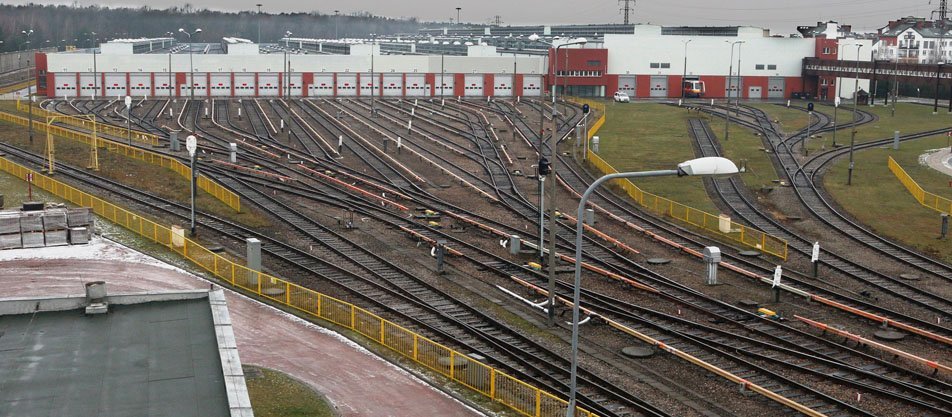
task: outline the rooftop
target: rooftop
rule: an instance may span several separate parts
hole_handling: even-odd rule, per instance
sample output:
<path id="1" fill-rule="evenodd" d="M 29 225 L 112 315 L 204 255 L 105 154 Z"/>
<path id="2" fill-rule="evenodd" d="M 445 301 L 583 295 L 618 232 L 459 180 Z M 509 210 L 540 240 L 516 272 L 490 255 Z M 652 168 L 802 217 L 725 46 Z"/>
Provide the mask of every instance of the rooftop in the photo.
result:
<path id="1" fill-rule="evenodd" d="M 0 301 L 0 375 L 0 415 L 34 416 L 85 415 L 105 417 L 134 416 L 223 417 L 248 414 L 230 409 L 229 396 L 233 380 L 225 377 L 220 351 L 214 316 L 222 317 L 221 311 L 209 297 L 218 292 L 194 291 L 171 297 L 159 297 L 154 294 L 130 296 L 109 296 L 109 312 L 105 314 L 84 315 L 85 297 L 54 299 L 20 299 Z M 247 406 L 247 391 L 243 398 Z"/>

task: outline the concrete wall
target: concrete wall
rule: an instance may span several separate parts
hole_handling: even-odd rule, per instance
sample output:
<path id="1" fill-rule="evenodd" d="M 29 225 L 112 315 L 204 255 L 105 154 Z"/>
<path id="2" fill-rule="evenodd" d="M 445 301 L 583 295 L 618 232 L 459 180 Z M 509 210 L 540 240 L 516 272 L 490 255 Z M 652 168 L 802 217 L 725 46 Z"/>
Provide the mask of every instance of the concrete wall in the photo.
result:
<path id="1" fill-rule="evenodd" d="M 838 39 L 838 57 L 843 60 L 852 61 L 857 60 L 857 49 L 856 44 L 861 44 L 862 46 L 859 51 L 859 61 L 871 61 L 873 52 L 872 44 L 872 40 L 866 39 L 861 40 L 851 39 Z M 842 99 L 852 99 L 854 94 L 856 83 L 856 78 L 837 78 L 835 82 L 838 84 L 835 94 L 839 94 Z M 870 92 L 870 80 L 866 79 L 859 79 L 859 88 L 864 91 Z"/>
<path id="2" fill-rule="evenodd" d="M 29 51 L 15 52 L 11 52 L 0 54 L 0 72 L 4 72 L 27 67 L 27 63 L 29 60 L 32 66 L 33 57 L 36 50 L 27 50 Z M 46 48 L 39 51 L 55 51 L 55 48 Z"/>

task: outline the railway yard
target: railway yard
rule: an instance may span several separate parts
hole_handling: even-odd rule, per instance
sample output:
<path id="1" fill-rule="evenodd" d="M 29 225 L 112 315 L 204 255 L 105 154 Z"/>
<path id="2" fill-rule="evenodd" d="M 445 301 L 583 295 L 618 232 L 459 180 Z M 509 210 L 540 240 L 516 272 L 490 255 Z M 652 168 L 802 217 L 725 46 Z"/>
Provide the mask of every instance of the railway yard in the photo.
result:
<path id="1" fill-rule="evenodd" d="M 359 306 L 562 398 L 569 390 L 569 350 L 575 217 L 578 196 L 601 174 L 574 147 L 576 126 L 584 122 L 581 104 L 572 100 L 557 102 L 559 148 L 553 157 L 546 147 L 553 104 L 535 99 L 370 99 L 355 98 L 134 100 L 131 124 L 135 129 L 157 135 L 159 145 L 132 145 L 188 163 L 187 151 L 171 151 L 168 133 L 197 136 L 200 171 L 242 198 L 241 215 L 207 196 L 199 200 L 197 240 L 229 257 L 240 260 L 249 236 L 262 240 L 266 272 Z M 745 186 L 742 175 L 703 180 L 712 204 L 736 221 L 788 242 L 787 258 L 749 253 L 751 248 L 639 206 L 618 187 L 601 188 L 589 201 L 597 222 L 584 235 L 579 406 L 600 416 L 743 416 L 786 415 L 874 416 L 939 416 L 952 414 L 952 265 L 873 232 L 841 207 L 824 189 L 824 174 L 851 151 L 848 146 L 802 152 L 808 130 L 778 125 L 768 107 L 784 108 L 784 102 L 752 106 L 742 102 L 733 110 L 701 100 L 678 106 L 677 101 L 629 106 L 665 106 L 671 115 L 690 114 L 686 126 L 696 156 L 721 156 L 724 148 L 711 126 L 731 112 L 733 127 L 759 136 L 781 183 L 768 193 Z M 165 224 L 189 225 L 188 181 L 137 160 L 101 151 L 100 172 L 84 169 L 88 156 L 80 143 L 58 137 L 55 178 Z M 556 326 L 549 326 L 546 315 L 547 271 L 539 266 L 539 181 L 535 171 L 540 155 L 549 156 L 559 180 L 555 208 L 546 207 L 546 227 L 557 227 Z M 38 171 L 46 165 L 45 132 L 29 143 L 22 127 L 0 124 L 0 151 L 10 160 Z M 120 100 L 51 99 L 36 103 L 47 111 L 66 115 L 93 114 L 101 124 L 126 125 Z M 714 245 L 723 251 L 718 285 L 706 285 L 702 249 Z M 833 131 L 832 115 L 819 105 L 810 119 L 810 136 Z M 944 134 L 948 126 L 903 134 L 903 143 Z M 878 123 L 879 115 L 857 108 L 855 129 Z M 892 145 L 892 136 L 857 143 L 855 152 Z M 823 244 L 818 277 L 812 276 L 811 251 L 817 240 Z M 777 265 L 782 265 L 782 290 L 775 292 L 770 283 Z M 514 255 L 508 246 L 511 235 L 521 236 L 523 249 Z M 851 122 L 840 113 L 839 133 L 848 139 Z M 229 162 L 229 143 L 237 143 L 237 163 Z M 445 248 L 445 264 L 437 265 L 436 246 Z M 794 102 L 789 110 L 806 112 L 805 102 Z M 104 137 L 125 144 L 125 137 Z"/>

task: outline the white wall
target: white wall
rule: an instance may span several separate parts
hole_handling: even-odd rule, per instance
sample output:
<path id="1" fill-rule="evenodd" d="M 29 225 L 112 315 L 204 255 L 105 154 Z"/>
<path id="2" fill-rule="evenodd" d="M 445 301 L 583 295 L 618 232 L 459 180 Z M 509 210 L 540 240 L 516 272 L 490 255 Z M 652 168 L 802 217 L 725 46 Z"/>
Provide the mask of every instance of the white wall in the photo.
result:
<path id="1" fill-rule="evenodd" d="M 687 75 L 727 75 L 731 62 L 731 45 L 725 41 L 744 40 L 744 44 L 740 45 L 741 76 L 772 76 L 799 77 L 802 72 L 802 59 L 815 55 L 815 39 L 758 37 L 751 34 L 743 37 L 687 36 L 663 36 L 659 35 L 650 36 L 606 34 L 604 43 L 608 51 L 608 74 L 681 75 L 684 71 L 684 41 L 689 40 Z M 772 71 L 754 69 L 757 64 L 777 65 L 777 69 Z M 650 63 L 670 63 L 670 69 L 650 69 Z M 738 47 L 734 46 L 733 66 L 735 75 L 737 70 Z"/>
<path id="2" fill-rule="evenodd" d="M 194 72 L 278 72 L 283 70 L 283 54 L 245 55 L 217 54 L 211 55 L 193 54 Z M 519 73 L 538 74 L 544 71 L 544 57 L 479 57 L 445 56 L 445 73 L 512 73 L 514 58 Z M 293 72 L 369 72 L 371 67 L 371 56 L 335 55 L 289 55 Z M 147 54 L 125 55 L 96 54 L 96 71 L 101 72 L 168 72 L 170 54 Z M 438 56 L 417 56 L 382 55 L 374 57 L 374 72 L 439 73 L 442 59 Z M 93 55 L 86 53 L 55 53 L 48 55 L 48 71 L 56 73 L 63 72 L 93 72 Z M 171 59 L 172 72 L 189 72 L 189 54 L 172 54 Z"/>
<path id="3" fill-rule="evenodd" d="M 841 60 L 854 61 L 857 59 L 857 49 L 856 44 L 861 44 L 859 51 L 859 61 L 871 62 L 873 53 L 872 40 L 866 39 L 861 40 L 845 38 L 838 40 L 838 56 Z M 852 99 L 855 91 L 856 83 L 856 78 L 837 78 L 837 93 L 842 99 Z M 859 89 L 870 92 L 870 80 L 859 79 Z"/>

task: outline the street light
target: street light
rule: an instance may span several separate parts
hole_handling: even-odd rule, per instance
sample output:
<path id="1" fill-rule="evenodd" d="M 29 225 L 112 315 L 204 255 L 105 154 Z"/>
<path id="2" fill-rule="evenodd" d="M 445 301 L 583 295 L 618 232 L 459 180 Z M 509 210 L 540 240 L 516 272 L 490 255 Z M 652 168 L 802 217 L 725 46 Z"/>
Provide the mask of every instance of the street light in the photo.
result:
<path id="1" fill-rule="evenodd" d="M 98 38 L 96 32 L 90 32 L 90 40 L 93 42 L 92 47 L 93 62 L 94 92 L 93 97 L 98 96 L 100 92 L 98 84 L 99 80 L 96 58 L 98 46 Z"/>
<path id="2" fill-rule="evenodd" d="M 556 281 L 555 272 L 555 255 L 557 221 L 555 214 L 557 183 L 557 176 L 555 172 L 554 162 L 556 157 L 558 138 L 558 114 L 556 104 L 556 82 L 552 82 L 552 107 L 551 120 L 552 124 L 549 148 L 550 152 L 550 159 L 553 164 L 550 167 L 551 181 L 549 181 L 549 187 L 547 199 L 547 204 L 551 212 L 550 219 L 548 252 L 550 256 L 548 262 L 549 293 L 548 314 L 549 324 L 553 326 L 555 322 L 554 309 L 554 290 Z M 556 46 L 553 58 L 553 75 L 557 78 L 558 70 L 558 52 L 561 47 L 576 45 L 583 45 L 587 43 L 587 38 L 579 38 Z M 544 153 L 543 145 L 544 131 L 540 131 L 540 154 Z M 538 35 L 534 34 L 529 37 L 529 41 L 540 41 Z M 540 192 L 540 212 L 543 207 L 541 200 L 543 196 Z M 540 213 L 540 218 L 544 217 Z M 540 244 L 540 254 L 542 249 Z"/>
<path id="3" fill-rule="evenodd" d="M 940 90 L 940 75 L 942 71 L 943 66 L 945 63 L 941 61 L 937 63 L 936 80 L 934 96 L 934 103 L 933 116 L 938 114 L 939 88 Z"/>
<path id="4" fill-rule="evenodd" d="M 292 34 L 292 31 L 286 31 L 285 35 L 286 45 L 284 50 L 285 78 L 286 79 L 285 86 L 286 92 L 285 97 L 290 100 L 290 72 L 291 68 L 290 63 L 288 52 L 289 39 Z"/>
<path id="5" fill-rule="evenodd" d="M 29 141 L 32 145 L 34 138 L 33 117 L 33 102 L 32 83 L 28 83 L 28 91 L 27 102 L 29 109 Z M 30 38 L 34 32 L 34 30 L 30 29 L 28 30 L 20 31 L 25 35 L 27 39 L 24 45 L 30 43 Z M 27 61 L 27 66 L 28 76 L 30 73 L 29 69 L 30 67 L 30 58 Z"/>
<path id="6" fill-rule="evenodd" d="M 189 154 L 191 165 L 191 186 L 190 193 L 191 199 L 190 222 L 190 236 L 194 237 L 196 233 L 195 210 L 196 188 L 197 173 L 196 168 L 196 160 L 197 140 L 194 135 L 189 135 L 186 139 L 186 148 Z"/>
<path id="7" fill-rule="evenodd" d="M 730 108 L 730 102 L 731 88 L 733 81 L 733 53 L 735 45 L 743 44 L 746 41 L 733 41 L 725 40 L 725 42 L 731 44 L 731 52 L 729 66 L 729 73 L 727 79 L 727 100 L 726 119 L 724 140 L 727 141 L 729 138 L 729 126 L 731 121 Z M 740 92 L 740 86 L 737 84 L 737 91 Z"/>
<path id="8" fill-rule="evenodd" d="M 682 91 L 681 95 L 682 101 L 685 97 L 685 81 L 687 73 L 687 63 L 688 59 L 687 54 L 687 45 L 694 39 L 690 39 L 683 41 L 684 47 L 684 64 L 682 80 L 682 87 L 681 89 Z"/>
<path id="9" fill-rule="evenodd" d="M 570 392 L 566 417 L 574 417 L 576 405 L 578 356 L 579 314 L 582 261 L 583 216 L 587 201 L 592 193 L 603 183 L 610 180 L 622 178 L 635 178 L 669 176 L 720 176 L 736 174 L 739 170 L 732 161 L 721 157 L 703 157 L 678 164 L 677 169 L 652 171 L 618 173 L 606 175 L 598 179 L 589 186 L 581 197 L 577 212 L 575 248 L 575 261 L 573 307 L 571 350 Z"/>
<path id="10" fill-rule="evenodd" d="M 854 44 L 857 48 L 857 54 L 855 70 L 854 89 L 854 105 L 852 113 L 851 136 L 849 156 L 848 177 L 847 185 L 851 185 L 852 176 L 854 167 L 854 148 L 856 132 L 856 113 L 858 105 L 858 77 L 860 56 L 859 55 L 862 44 Z"/>
<path id="11" fill-rule="evenodd" d="M 172 44 L 170 40 L 170 43 L 168 53 L 168 82 L 167 87 L 169 99 L 173 97 L 173 91 L 172 68 Z M 174 32 L 165 32 L 170 38 L 174 38 Z"/>
<path id="12" fill-rule="evenodd" d="M 126 107 L 127 127 L 128 143 L 131 147 L 132 144 L 131 123 L 131 112 L 132 100 L 131 96 L 127 95 L 124 100 Z"/>
<path id="13" fill-rule="evenodd" d="M 339 16 L 340 11 L 338 10 L 334 10 L 335 16 L 335 40 L 338 40 L 339 38 L 338 30 Z"/>
<path id="14" fill-rule="evenodd" d="M 258 8 L 257 17 L 257 39 L 257 43 L 260 44 L 261 42 L 261 16 L 260 18 L 262 4 L 258 3 L 260 4 L 256 4 L 257 8 Z"/>
<path id="15" fill-rule="evenodd" d="M 460 15 L 461 7 L 456 7 L 457 15 L 457 20 L 456 18 L 457 24 L 461 24 Z"/>
<path id="16" fill-rule="evenodd" d="M 194 81 L 194 68 L 192 54 L 192 35 L 196 35 L 202 32 L 203 29 L 197 28 L 192 32 L 185 31 L 184 28 L 179 28 L 179 32 L 184 34 L 188 36 L 189 46 L 189 58 L 190 66 L 189 70 L 190 86 L 190 97 L 194 102 L 194 88 L 196 83 Z"/>

